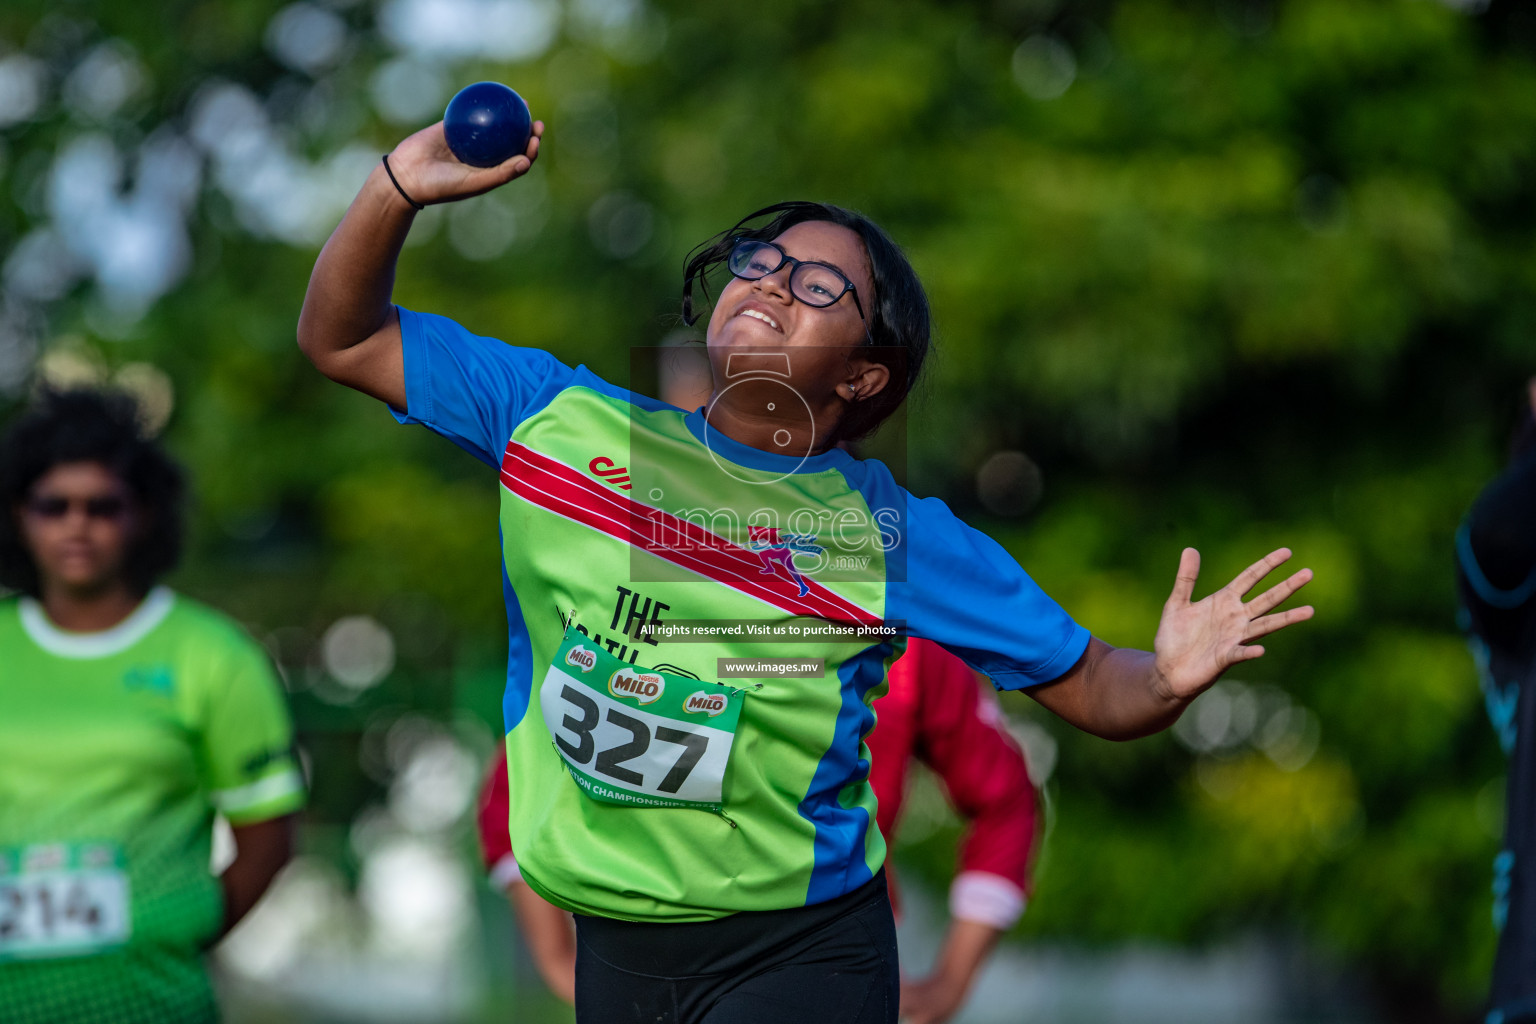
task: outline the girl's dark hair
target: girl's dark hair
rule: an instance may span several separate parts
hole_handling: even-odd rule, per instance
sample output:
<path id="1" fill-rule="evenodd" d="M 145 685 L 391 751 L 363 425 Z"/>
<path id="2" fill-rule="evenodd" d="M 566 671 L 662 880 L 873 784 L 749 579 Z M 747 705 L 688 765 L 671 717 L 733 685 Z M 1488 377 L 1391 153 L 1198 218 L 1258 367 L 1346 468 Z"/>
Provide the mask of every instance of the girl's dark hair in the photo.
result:
<path id="1" fill-rule="evenodd" d="M 870 359 L 889 368 L 890 384 L 869 399 L 851 403 L 838 428 L 834 441 L 852 441 L 867 436 L 898 408 L 917 381 L 931 346 L 931 326 L 928 302 L 920 280 L 902 250 L 880 227 L 860 213 L 829 204 L 790 200 L 762 208 L 692 250 L 685 267 L 682 297 L 683 322 L 692 326 L 701 314 L 694 309 L 693 289 L 696 282 L 709 300 L 707 273 L 726 262 L 737 239 L 772 240 L 796 224 L 823 220 L 849 229 L 859 236 L 869 259 L 875 291 L 873 296 L 860 295 L 870 337 Z"/>
<path id="2" fill-rule="evenodd" d="M 182 547 L 186 485 L 183 471 L 143 430 L 135 402 L 124 394 L 93 390 L 43 390 L 30 409 L 13 422 L 0 439 L 0 584 L 36 597 L 41 596 L 37 568 L 21 540 L 15 513 L 38 480 L 59 464 L 98 461 L 118 476 L 129 489 L 144 516 L 144 528 L 127 554 L 125 572 L 128 583 L 142 594 L 177 563 Z"/>

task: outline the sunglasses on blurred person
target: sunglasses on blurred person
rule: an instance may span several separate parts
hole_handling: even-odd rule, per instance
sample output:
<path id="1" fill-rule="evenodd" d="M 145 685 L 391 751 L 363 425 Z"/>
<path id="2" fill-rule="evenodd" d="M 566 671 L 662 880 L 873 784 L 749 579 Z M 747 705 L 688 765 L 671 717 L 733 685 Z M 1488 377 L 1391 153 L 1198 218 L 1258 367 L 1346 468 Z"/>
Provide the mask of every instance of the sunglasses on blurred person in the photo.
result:
<path id="1" fill-rule="evenodd" d="M 72 498 L 60 496 L 40 495 L 27 500 L 26 509 L 30 514 L 41 519 L 56 520 L 65 518 L 72 509 L 79 508 L 87 518 L 111 522 L 119 521 L 127 513 L 128 505 L 124 498 L 115 495 L 80 498 Z"/>

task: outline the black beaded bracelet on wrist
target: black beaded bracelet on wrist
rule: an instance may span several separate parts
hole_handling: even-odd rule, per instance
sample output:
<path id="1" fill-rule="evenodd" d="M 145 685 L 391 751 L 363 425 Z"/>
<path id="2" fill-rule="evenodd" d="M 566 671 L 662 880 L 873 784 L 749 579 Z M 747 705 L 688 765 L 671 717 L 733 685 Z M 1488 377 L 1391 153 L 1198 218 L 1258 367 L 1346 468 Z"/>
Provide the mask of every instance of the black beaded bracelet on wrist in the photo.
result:
<path id="1" fill-rule="evenodd" d="M 394 175 L 388 161 L 388 154 L 384 154 L 382 158 L 383 165 L 390 180 L 399 193 L 412 207 L 418 211 L 424 210 L 425 206 L 412 198 L 402 187 Z"/>

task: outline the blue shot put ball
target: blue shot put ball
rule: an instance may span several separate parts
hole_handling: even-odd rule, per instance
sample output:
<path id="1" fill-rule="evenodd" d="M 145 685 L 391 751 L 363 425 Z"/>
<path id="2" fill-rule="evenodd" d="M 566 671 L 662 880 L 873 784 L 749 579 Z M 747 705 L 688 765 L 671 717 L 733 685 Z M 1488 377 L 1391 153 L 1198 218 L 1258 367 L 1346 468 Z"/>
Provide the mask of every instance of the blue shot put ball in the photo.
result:
<path id="1" fill-rule="evenodd" d="M 527 103 L 514 91 L 501 83 L 486 81 L 470 85 L 461 90 L 450 100 L 444 115 L 444 128 L 447 144 L 453 154 L 460 162 L 477 167 L 495 166 L 526 151 L 532 131 L 532 119 Z"/>

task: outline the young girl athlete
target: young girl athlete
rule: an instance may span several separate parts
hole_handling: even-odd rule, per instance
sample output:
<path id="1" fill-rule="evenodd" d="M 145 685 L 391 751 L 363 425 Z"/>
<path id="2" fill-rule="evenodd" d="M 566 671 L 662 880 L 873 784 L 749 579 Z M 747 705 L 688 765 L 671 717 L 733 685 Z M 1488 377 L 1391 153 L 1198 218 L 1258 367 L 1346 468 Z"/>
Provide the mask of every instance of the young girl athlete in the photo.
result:
<path id="1" fill-rule="evenodd" d="M 707 322 L 706 341 L 716 387 L 707 407 L 690 412 L 627 391 L 546 354 L 473 335 L 452 321 L 391 305 L 396 260 L 419 207 L 478 195 L 528 172 L 538 152 L 539 124 L 525 154 L 486 170 L 457 163 L 436 124 L 404 140 L 370 177 L 317 259 L 299 322 L 299 346 L 326 376 L 387 402 L 400 422 L 425 424 L 500 471 L 502 547 L 510 648 L 503 713 L 512 786 L 508 830 L 526 882 L 549 901 L 577 914 L 577 1019 L 593 1022 L 895 1022 L 900 982 L 864 738 L 901 633 L 935 640 L 1006 688 L 1021 688 L 1078 728 L 1122 740 L 1164 729 L 1229 666 L 1264 653 L 1254 640 L 1312 615 L 1309 607 L 1274 610 L 1311 578 L 1305 569 L 1245 603 L 1243 596 L 1290 556 L 1284 548 L 1264 557 L 1219 591 L 1193 603 L 1199 555 L 1185 549 L 1151 652 L 1110 648 L 1070 619 L 995 542 L 957 520 L 939 500 L 912 498 L 879 462 L 857 460 L 835 445 L 869 432 L 904 399 L 928 349 L 929 316 L 921 285 L 900 250 L 866 217 L 819 203 L 786 203 L 759 212 L 698 249 L 685 270 L 684 317 L 692 317 L 693 286 L 722 263 L 730 273 Z M 764 536 L 792 550 L 797 579 L 759 558 Z"/>

